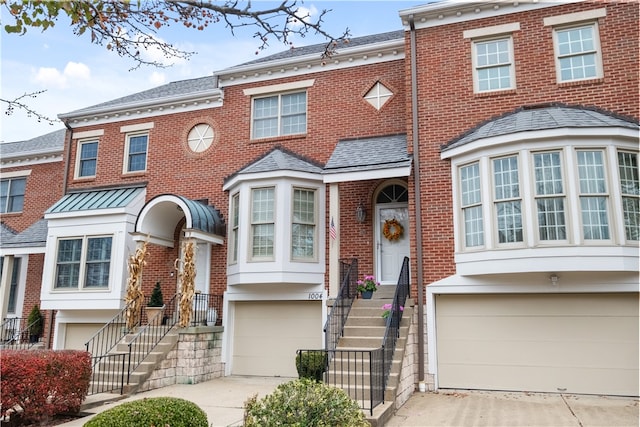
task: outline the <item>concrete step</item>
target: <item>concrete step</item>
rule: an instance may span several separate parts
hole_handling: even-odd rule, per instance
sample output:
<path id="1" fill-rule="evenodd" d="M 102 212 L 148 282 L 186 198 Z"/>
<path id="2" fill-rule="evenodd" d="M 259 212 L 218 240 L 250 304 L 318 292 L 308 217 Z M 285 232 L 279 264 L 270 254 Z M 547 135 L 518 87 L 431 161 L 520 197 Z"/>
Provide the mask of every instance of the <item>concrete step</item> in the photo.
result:
<path id="1" fill-rule="evenodd" d="M 336 349 L 341 350 L 348 350 L 352 349 L 369 350 L 380 348 L 382 344 L 381 337 L 361 337 L 351 336 L 349 337 L 343 337 L 339 339 Z M 406 339 L 401 336 L 396 343 L 396 348 L 400 347 L 404 347 Z"/>

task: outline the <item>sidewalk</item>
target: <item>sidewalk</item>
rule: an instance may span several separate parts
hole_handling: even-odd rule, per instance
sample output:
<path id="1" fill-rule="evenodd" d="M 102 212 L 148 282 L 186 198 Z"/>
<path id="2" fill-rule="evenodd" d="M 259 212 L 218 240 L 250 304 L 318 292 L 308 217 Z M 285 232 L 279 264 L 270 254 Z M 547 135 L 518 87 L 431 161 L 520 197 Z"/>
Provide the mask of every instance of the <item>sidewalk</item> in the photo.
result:
<path id="1" fill-rule="evenodd" d="M 407 403 L 401 407 L 385 426 L 390 427 L 412 427 L 445 426 L 468 427 L 474 426 L 509 427 L 527 426 L 548 427 L 574 426 L 581 427 L 609 426 L 613 427 L 640 426 L 639 400 L 635 398 L 557 394 L 448 390 L 435 393 L 414 393 Z M 163 396 L 178 397 L 194 402 L 206 412 L 210 425 L 215 427 L 242 426 L 244 401 L 255 394 L 260 398 L 271 392 L 280 384 L 293 378 L 249 377 L 229 376 L 194 385 L 182 384 L 140 393 L 128 398 L 90 409 L 90 413 L 95 414 L 127 401 Z M 81 427 L 92 417 L 88 416 L 60 425 L 67 427 Z"/>

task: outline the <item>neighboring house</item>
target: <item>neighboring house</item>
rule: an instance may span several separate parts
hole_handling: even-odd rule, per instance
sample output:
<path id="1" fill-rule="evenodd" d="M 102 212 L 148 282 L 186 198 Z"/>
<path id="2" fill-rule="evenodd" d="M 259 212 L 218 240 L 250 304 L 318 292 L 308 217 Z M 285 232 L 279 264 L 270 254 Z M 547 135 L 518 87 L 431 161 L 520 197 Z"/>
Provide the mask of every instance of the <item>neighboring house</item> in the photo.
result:
<path id="1" fill-rule="evenodd" d="M 372 274 L 384 285 L 394 285 L 404 256 L 411 258 L 412 296 L 418 303 L 416 379 L 432 388 L 463 388 L 638 395 L 638 241 L 640 223 L 638 160 L 638 7 L 628 3 L 466 3 L 442 2 L 400 11 L 404 31 L 353 38 L 328 61 L 320 58 L 324 45 L 296 48 L 200 78 L 173 83 L 59 116 L 69 128 L 65 150 L 64 190 L 46 208 L 47 229 L 40 299 L 43 309 L 56 310 L 53 348 L 82 348 L 86 339 L 122 308 L 127 276 L 127 257 L 143 242 L 148 242 L 148 262 L 142 278 L 146 296 L 158 281 L 167 297 L 178 291 L 183 241 L 196 243 L 196 290 L 223 297 L 223 358 L 227 374 L 296 376 L 293 354 L 299 348 L 321 348 L 328 301 L 338 293 L 339 259 L 358 258 L 360 274 Z M 398 239 L 385 238 L 387 221 L 396 219 Z M 19 231 L 10 222 L 2 234 Z"/>
<path id="2" fill-rule="evenodd" d="M 43 218 L 44 212 L 58 199 L 63 195 L 64 167 L 63 155 L 65 128 L 30 140 L 0 144 L 0 208 L 2 232 L 0 244 L 0 255 L 2 259 L 2 278 L 0 284 L 0 318 L 26 318 L 34 305 L 40 302 L 40 287 L 47 231 L 47 222 Z"/>

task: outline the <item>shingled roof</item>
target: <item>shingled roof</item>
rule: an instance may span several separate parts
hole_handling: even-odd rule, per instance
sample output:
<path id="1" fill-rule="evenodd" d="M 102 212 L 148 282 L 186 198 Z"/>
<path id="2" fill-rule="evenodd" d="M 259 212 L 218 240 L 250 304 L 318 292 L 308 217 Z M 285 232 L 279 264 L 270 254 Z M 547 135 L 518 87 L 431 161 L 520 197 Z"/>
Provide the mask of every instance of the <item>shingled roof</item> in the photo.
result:
<path id="1" fill-rule="evenodd" d="M 0 157 L 4 160 L 15 157 L 19 157 L 34 154 L 50 153 L 59 151 L 62 152 L 64 147 L 64 141 L 66 129 L 64 128 L 27 140 L 12 142 L 8 142 L 0 144 Z"/>

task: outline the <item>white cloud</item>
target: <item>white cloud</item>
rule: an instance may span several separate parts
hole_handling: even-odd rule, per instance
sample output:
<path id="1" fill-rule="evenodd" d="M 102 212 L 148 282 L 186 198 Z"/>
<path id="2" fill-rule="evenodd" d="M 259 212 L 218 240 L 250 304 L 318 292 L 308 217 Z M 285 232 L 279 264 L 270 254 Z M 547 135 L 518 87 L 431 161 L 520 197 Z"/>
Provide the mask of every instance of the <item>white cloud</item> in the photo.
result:
<path id="1" fill-rule="evenodd" d="M 307 22 L 311 21 L 314 16 L 319 12 L 316 7 L 312 5 L 310 8 L 304 7 L 299 7 L 296 11 L 296 15 L 300 20 L 292 20 L 290 24 L 293 27 L 298 27 L 302 26 L 302 21 Z"/>
<path id="2" fill-rule="evenodd" d="M 64 70 L 64 76 L 69 79 L 75 80 L 77 79 L 86 80 L 90 80 L 91 76 L 90 68 L 86 65 L 82 63 L 72 62 L 68 62 Z"/>
<path id="3" fill-rule="evenodd" d="M 160 72 L 155 71 L 149 76 L 148 80 L 152 85 L 157 86 L 162 85 L 166 82 L 166 78 L 165 74 Z"/>
<path id="4" fill-rule="evenodd" d="M 37 71 L 34 78 L 35 82 L 39 84 L 44 87 L 49 87 L 62 88 L 66 87 L 66 77 L 55 68 L 47 67 L 40 67 Z"/>

